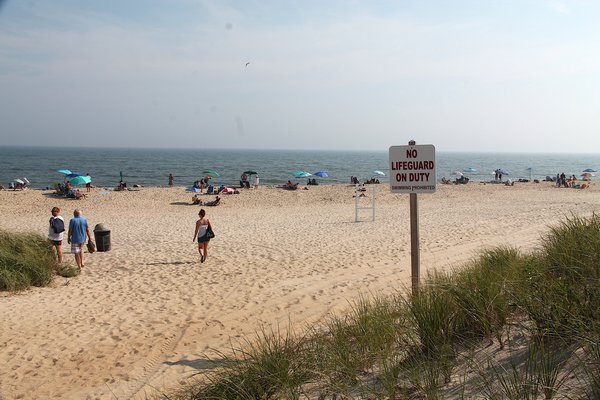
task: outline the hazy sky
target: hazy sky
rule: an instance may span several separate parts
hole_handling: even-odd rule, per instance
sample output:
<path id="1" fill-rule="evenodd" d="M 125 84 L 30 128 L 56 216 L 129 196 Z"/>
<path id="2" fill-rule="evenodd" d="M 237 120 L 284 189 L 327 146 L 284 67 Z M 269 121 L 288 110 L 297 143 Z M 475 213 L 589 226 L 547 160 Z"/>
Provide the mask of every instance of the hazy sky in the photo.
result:
<path id="1" fill-rule="evenodd" d="M 59 145 L 123 147 L 385 150 L 391 145 L 405 145 L 409 139 L 434 146 L 440 151 L 600 152 L 600 0 L 391 0 L 387 1 L 319 0 L 222 0 L 100 0 L 0 0 L 0 145 Z"/>

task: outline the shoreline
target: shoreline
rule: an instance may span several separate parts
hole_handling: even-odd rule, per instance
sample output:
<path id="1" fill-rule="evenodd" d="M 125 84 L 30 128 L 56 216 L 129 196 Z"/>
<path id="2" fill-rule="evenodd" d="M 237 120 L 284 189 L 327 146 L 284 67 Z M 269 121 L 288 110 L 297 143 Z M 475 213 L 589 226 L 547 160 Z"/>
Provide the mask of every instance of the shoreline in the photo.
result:
<path id="1" fill-rule="evenodd" d="M 529 183 L 536 184 L 553 184 L 555 181 L 539 180 L 536 182 L 523 178 L 519 178 L 515 180 L 508 178 L 495 182 L 493 178 L 489 180 L 478 180 L 472 179 L 465 175 L 470 180 L 465 185 L 489 185 L 506 185 L 507 180 L 517 183 L 525 184 Z M 337 181 L 336 182 L 328 181 L 324 181 L 317 177 L 321 181 L 316 185 L 304 183 L 304 178 L 301 178 L 302 182 L 297 182 L 299 188 L 325 187 L 330 186 L 336 187 L 340 186 L 355 187 L 354 183 Z M 147 189 L 179 189 L 183 191 L 192 186 L 184 186 L 178 185 L 170 186 L 166 185 L 148 186 L 133 184 L 124 191 L 137 191 Z M 379 183 L 368 183 L 365 181 L 358 183 L 362 186 L 369 188 L 372 184 L 382 188 L 389 189 L 390 184 L 389 177 L 379 177 Z M 436 185 L 438 188 L 443 185 L 462 185 L 464 184 L 455 182 L 456 176 L 449 175 L 449 184 L 441 180 L 447 176 L 443 176 L 437 180 Z M 109 187 L 104 184 L 99 186 L 93 186 L 93 189 L 118 192 L 116 185 Z M 54 189 L 50 187 L 37 187 L 29 186 L 24 190 L 45 191 L 54 192 Z M 285 182 L 274 184 L 261 183 L 258 188 L 280 188 Z M 237 183 L 233 185 L 222 184 L 226 187 L 237 189 L 242 192 L 247 189 L 241 186 Z M 25 191 L 22 189 L 9 189 L 5 187 L 4 191 L 15 192 L 20 192 Z M 85 186 L 75 186 L 74 188 L 79 190 L 85 192 Z M 578 182 L 594 183 L 594 181 L 579 179 Z M 291 179 L 291 181 L 297 181 L 300 179 Z M 220 184 L 214 186 L 220 186 Z M 205 192 L 200 194 L 206 194 Z"/>
<path id="2" fill-rule="evenodd" d="M 192 235 L 199 206 L 191 205 L 192 193 L 185 193 L 183 187 L 148 188 L 138 191 L 116 192 L 95 188 L 85 200 L 60 199 L 38 190 L 17 192 L 0 191 L 1 228 L 11 231 L 34 231 L 46 235 L 50 207 L 58 205 L 66 222 L 75 207 L 82 209 L 92 228 L 101 222 L 111 230 L 111 252 L 86 254 L 86 267 L 80 276 L 68 279 L 57 277 L 52 285 L 15 294 L 0 293 L 0 309 L 7 327 L 0 331 L 0 363 L 3 367 L 0 398 L 143 398 L 155 388 L 170 391 L 206 365 L 206 354 L 213 350 L 228 351 L 231 345 L 252 339 L 260 327 L 300 328 L 333 312 L 342 312 L 359 294 L 392 293 L 410 284 L 409 195 L 389 193 L 389 185 L 377 184 L 376 221 L 371 221 L 371 211 L 361 211 L 359 223 L 354 222 L 354 188 L 349 184 L 314 186 L 307 190 L 288 191 L 264 186 L 223 197 L 221 206 L 205 208 L 217 236 L 209 244 L 209 259 L 201 265 Z M 485 249 L 507 244 L 528 252 L 535 249 L 547 228 L 572 214 L 585 216 L 600 210 L 600 187 L 578 190 L 553 187 L 549 182 L 505 185 L 438 185 L 436 193 L 419 195 L 422 275 L 433 269 L 456 269 Z M 63 247 L 66 263 L 74 263 L 68 248 Z"/>

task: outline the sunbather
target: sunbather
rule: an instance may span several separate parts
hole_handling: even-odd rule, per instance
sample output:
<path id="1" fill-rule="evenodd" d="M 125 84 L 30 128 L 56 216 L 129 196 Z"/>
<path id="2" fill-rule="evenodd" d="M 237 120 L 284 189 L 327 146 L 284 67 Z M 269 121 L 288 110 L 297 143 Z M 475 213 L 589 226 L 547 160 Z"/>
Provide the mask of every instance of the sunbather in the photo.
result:
<path id="1" fill-rule="evenodd" d="M 216 196 L 215 200 L 209 201 L 204 203 L 205 206 L 215 206 L 219 205 L 220 201 L 220 197 L 218 196 Z"/>
<path id="2" fill-rule="evenodd" d="M 67 197 L 79 200 L 86 197 L 86 194 L 81 192 L 79 189 L 73 189 L 68 192 Z"/>

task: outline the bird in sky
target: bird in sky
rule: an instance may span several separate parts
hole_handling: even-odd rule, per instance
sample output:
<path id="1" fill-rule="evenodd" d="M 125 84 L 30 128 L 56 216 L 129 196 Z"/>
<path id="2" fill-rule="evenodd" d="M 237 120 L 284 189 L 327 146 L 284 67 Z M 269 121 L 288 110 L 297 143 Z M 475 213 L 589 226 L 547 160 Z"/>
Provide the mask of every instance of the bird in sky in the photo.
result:
<path id="1" fill-rule="evenodd" d="M 250 63 L 251 62 L 247 62 L 245 65 L 246 68 Z"/>

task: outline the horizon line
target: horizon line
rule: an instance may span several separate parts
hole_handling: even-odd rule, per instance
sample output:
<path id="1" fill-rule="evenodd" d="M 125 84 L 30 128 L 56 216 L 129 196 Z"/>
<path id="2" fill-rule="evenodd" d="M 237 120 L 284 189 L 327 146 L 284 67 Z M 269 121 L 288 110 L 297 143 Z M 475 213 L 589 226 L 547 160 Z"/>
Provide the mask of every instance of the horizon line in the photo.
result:
<path id="1" fill-rule="evenodd" d="M 119 147 L 115 146 L 76 146 L 68 145 L 60 146 L 44 145 L 0 144 L 0 148 L 25 148 L 58 149 L 62 148 L 75 149 L 98 150 L 177 150 L 193 151 L 195 150 L 208 151 L 282 151 L 315 152 L 378 152 L 385 153 L 389 151 L 389 148 L 380 150 L 368 149 L 361 150 L 357 149 L 326 149 L 288 148 L 226 148 L 214 147 L 210 148 L 206 147 L 202 148 L 198 147 L 135 147 L 123 146 Z M 573 155 L 577 154 L 600 155 L 600 152 L 563 152 L 549 151 L 545 152 L 525 151 L 502 151 L 480 150 L 439 150 L 435 149 L 441 153 L 445 153 L 488 154 L 530 154 L 541 155 L 545 154 L 550 155 Z"/>

